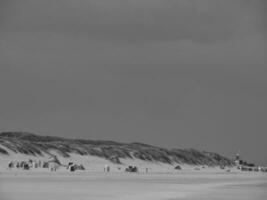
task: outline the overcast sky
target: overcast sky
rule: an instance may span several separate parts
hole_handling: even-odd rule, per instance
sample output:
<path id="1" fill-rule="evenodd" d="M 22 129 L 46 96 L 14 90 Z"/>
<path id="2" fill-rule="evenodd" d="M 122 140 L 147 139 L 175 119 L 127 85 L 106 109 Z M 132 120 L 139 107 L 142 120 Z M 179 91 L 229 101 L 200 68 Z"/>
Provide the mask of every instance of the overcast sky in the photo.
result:
<path id="1" fill-rule="evenodd" d="M 0 0 L 0 131 L 26 131 L 48 135 L 93 139 L 102 139 L 129 142 L 137 141 L 172 148 L 186 148 L 191 147 L 201 150 L 214 151 L 230 157 L 239 150 L 244 159 L 267 164 L 267 68 L 266 63 L 267 15 L 267 0 L 236 0 L 232 1 L 218 0 L 58 0 Z"/>

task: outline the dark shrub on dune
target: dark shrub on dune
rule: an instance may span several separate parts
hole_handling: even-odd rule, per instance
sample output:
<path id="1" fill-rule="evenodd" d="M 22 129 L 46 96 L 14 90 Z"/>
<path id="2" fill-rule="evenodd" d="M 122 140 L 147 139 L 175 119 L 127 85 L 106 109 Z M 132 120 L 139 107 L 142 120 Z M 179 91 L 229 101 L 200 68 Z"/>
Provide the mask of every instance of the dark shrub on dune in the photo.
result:
<path id="1" fill-rule="evenodd" d="M 0 154 L 3 154 L 8 155 L 8 152 L 4 149 L 0 147 Z"/>

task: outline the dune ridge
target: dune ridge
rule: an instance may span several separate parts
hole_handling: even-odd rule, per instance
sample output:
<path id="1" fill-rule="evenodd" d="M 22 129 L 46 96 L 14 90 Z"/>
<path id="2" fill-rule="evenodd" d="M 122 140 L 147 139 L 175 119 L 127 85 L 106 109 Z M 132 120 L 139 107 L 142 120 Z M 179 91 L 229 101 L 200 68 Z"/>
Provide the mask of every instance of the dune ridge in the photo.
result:
<path id="1" fill-rule="evenodd" d="M 216 153 L 203 151 L 199 151 L 194 149 L 171 149 L 163 148 L 141 143 L 122 143 L 110 141 L 75 139 L 70 139 L 52 136 L 43 136 L 31 133 L 23 132 L 2 132 L 0 135 L 0 154 L 8 156 L 10 151 L 16 153 L 34 156 L 39 157 L 37 156 L 51 155 L 55 152 L 65 158 L 69 157 L 73 154 L 77 154 L 83 156 L 94 156 L 105 159 L 115 164 L 122 164 L 122 160 L 129 159 L 138 159 L 143 161 L 164 163 L 165 164 L 178 164 L 197 165 L 218 166 L 222 165 L 227 166 L 233 166 L 234 164 L 232 160 Z"/>

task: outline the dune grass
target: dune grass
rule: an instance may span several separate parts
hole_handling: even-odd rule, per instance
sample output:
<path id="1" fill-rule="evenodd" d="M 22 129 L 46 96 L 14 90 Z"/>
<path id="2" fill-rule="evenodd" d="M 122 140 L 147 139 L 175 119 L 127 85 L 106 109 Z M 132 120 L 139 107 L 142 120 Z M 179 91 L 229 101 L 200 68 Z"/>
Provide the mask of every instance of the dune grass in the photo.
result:
<path id="1" fill-rule="evenodd" d="M 76 139 L 67 139 L 59 137 L 46 136 L 42 136 L 30 133 L 20 132 L 2 132 L 0 135 L 0 143 L 4 148 L 3 148 L 0 147 L 0 154 L 8 154 L 5 148 L 10 150 L 16 153 L 19 153 L 36 156 L 42 156 L 45 154 L 51 154 L 50 151 L 55 151 L 64 157 L 69 157 L 72 152 L 81 155 L 90 155 L 100 157 L 108 160 L 114 163 L 121 164 L 120 158 L 128 158 L 132 159 L 135 158 L 146 161 L 154 162 L 158 162 L 170 164 L 180 163 L 192 165 L 199 165 L 216 166 L 220 165 L 229 166 L 233 166 L 233 161 L 225 157 L 215 153 L 195 150 L 196 149 L 168 149 L 140 143 L 129 143 L 129 144 L 110 141 L 100 141 Z"/>

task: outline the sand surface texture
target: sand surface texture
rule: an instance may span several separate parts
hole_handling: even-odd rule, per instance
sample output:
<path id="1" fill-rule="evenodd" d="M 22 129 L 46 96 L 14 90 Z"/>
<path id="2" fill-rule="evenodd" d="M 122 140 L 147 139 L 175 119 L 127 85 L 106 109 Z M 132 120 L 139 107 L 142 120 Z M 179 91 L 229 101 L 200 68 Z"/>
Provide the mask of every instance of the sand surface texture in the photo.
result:
<path id="1" fill-rule="evenodd" d="M 60 200 L 71 200 L 75 199 L 80 200 L 97 199 L 95 200 L 114 199 L 128 199 L 139 200 L 144 199 L 149 200 L 166 199 L 170 200 L 179 199 L 191 199 L 220 200 L 224 199 L 241 200 L 263 200 L 267 199 L 267 178 L 266 174 L 258 173 L 234 173 L 216 172 L 207 170 L 204 172 L 196 172 L 188 170 L 177 173 L 147 173 L 132 174 L 121 172 L 102 173 L 100 172 L 77 172 L 73 173 L 61 171 L 57 172 L 36 172 L 30 171 L 26 172 L 16 171 L 1 172 L 0 177 L 0 200 L 45 200 L 49 199 Z"/>

